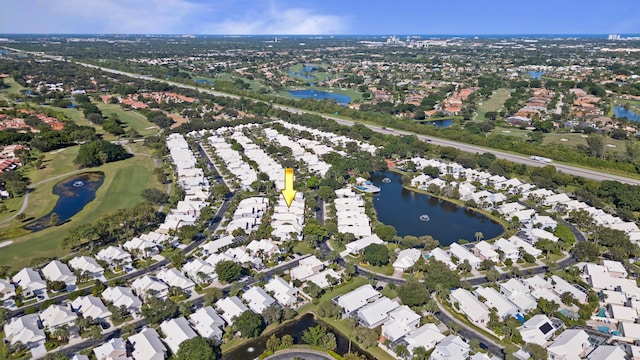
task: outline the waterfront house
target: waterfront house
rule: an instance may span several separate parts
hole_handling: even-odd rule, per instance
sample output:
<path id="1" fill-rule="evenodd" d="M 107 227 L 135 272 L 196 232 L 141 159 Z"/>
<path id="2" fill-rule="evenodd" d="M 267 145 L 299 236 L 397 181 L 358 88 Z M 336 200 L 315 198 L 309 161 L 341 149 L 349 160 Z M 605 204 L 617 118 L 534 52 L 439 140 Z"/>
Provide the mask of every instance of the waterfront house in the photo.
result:
<path id="1" fill-rule="evenodd" d="M 264 286 L 265 290 L 272 294 L 279 304 L 283 306 L 292 306 L 296 304 L 298 291 L 291 283 L 287 283 L 286 281 L 279 277 L 274 277 Z"/>
<path id="2" fill-rule="evenodd" d="M 242 295 L 242 299 L 246 302 L 249 308 L 255 313 L 260 314 L 269 306 L 276 302 L 265 290 L 257 286 L 252 286 L 249 290 L 245 291 Z"/>
<path id="3" fill-rule="evenodd" d="M 244 312 L 249 310 L 242 302 L 237 296 L 233 296 L 222 299 L 220 299 L 215 303 L 216 307 L 221 313 L 221 317 L 226 321 L 228 325 L 232 325 L 235 317 L 239 316 Z"/>

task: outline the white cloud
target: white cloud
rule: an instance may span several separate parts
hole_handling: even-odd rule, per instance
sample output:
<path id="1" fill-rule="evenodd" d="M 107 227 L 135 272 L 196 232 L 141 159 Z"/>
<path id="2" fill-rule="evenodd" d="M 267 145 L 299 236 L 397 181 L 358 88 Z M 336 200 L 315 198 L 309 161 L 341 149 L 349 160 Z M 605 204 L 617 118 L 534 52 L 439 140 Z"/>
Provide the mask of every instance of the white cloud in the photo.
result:
<path id="1" fill-rule="evenodd" d="M 267 34 L 298 34 L 302 35 L 315 34 L 338 34 L 344 32 L 346 28 L 346 19 L 340 16 L 317 14 L 308 9 L 294 8 L 281 11 L 272 7 L 270 10 L 259 15 L 247 17 L 241 20 L 229 19 L 223 21 L 205 28 L 203 33 L 212 34 L 231 34 L 244 35 Z"/>
<path id="2" fill-rule="evenodd" d="M 23 33 L 175 33 L 183 32 L 188 26 L 190 17 L 209 10 L 208 6 L 204 4 L 196 4 L 186 0 L 26 0 L 13 2 L 3 6 L 5 14 L 12 14 L 13 21 L 0 23 L 0 32 Z"/>

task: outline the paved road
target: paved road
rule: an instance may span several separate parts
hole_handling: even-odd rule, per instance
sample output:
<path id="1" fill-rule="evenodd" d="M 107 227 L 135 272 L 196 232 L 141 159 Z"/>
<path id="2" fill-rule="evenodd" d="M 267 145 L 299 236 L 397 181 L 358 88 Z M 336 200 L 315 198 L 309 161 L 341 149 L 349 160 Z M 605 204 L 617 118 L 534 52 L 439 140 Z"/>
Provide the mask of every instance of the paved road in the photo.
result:
<path id="1" fill-rule="evenodd" d="M 503 359 L 505 358 L 504 348 L 496 343 L 491 339 L 477 332 L 472 328 L 460 321 L 448 312 L 437 300 L 434 295 L 433 299 L 435 299 L 440 311 L 434 315 L 444 324 L 451 322 L 458 324 L 462 329 L 458 332 L 466 339 L 476 339 L 479 343 L 484 345 L 484 347 L 493 354 Z"/>
<path id="2" fill-rule="evenodd" d="M 526 156 L 520 155 L 516 155 L 502 151 L 464 143 L 439 138 L 431 136 L 420 135 L 405 131 L 386 128 L 381 126 L 364 124 L 369 128 L 375 132 L 392 135 L 415 135 L 420 139 L 439 146 L 450 146 L 466 152 L 475 153 L 481 153 L 488 152 L 493 154 L 498 158 L 508 160 L 517 163 L 541 167 L 549 164 L 533 160 Z M 623 176 L 610 174 L 606 172 L 585 169 L 578 167 L 554 162 L 552 164 L 558 170 L 571 175 L 580 176 L 598 181 L 607 180 L 614 180 L 625 183 L 636 185 L 640 185 L 640 180 L 628 178 Z M 159 79 L 148 76 L 106 68 L 90 64 L 75 61 L 76 64 L 108 72 L 145 80 L 163 82 L 181 88 L 189 89 L 217 96 L 239 99 L 240 96 L 235 95 L 161 79 Z M 358 122 L 342 119 L 334 116 L 319 114 L 302 109 L 272 103 L 272 107 L 298 114 L 315 114 L 328 119 L 334 120 L 340 124 L 350 126 Z M 36 54 L 41 56 L 58 59 L 58 57 L 48 55 Z M 3 47 L 10 50 L 22 52 L 21 50 Z"/>

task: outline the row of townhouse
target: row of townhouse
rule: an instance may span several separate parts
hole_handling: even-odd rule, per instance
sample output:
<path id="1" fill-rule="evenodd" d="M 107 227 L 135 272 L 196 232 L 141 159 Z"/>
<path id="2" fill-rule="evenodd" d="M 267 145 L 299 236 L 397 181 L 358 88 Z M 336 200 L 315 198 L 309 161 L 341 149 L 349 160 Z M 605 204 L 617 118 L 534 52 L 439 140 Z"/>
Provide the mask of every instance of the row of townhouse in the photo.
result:
<path id="1" fill-rule="evenodd" d="M 304 211 L 305 213 L 305 200 L 302 192 L 297 192 L 291 205 L 288 207 L 283 197 L 278 197 L 273 213 L 271 217 L 272 237 L 279 239 L 282 241 L 290 240 L 295 236 L 296 239 L 302 240 L 303 236 L 302 232 L 305 222 Z"/>
<path id="2" fill-rule="evenodd" d="M 344 318 L 353 317 L 357 318 L 361 326 L 372 328 L 381 327 L 380 346 L 391 353 L 395 347 L 401 344 L 405 346 L 412 357 L 416 348 L 422 347 L 427 351 L 432 351 L 431 359 L 467 359 L 471 349 L 469 345 L 456 335 L 444 336 L 435 324 L 430 323 L 420 326 L 421 316 L 405 305 L 401 305 L 396 301 L 383 296 L 368 283 L 350 292 L 333 299 L 334 303 L 341 308 Z M 382 345 L 389 342 L 390 346 Z"/>
<path id="3" fill-rule="evenodd" d="M 231 220 L 226 227 L 226 231 L 230 234 L 237 229 L 242 229 L 247 235 L 254 231 L 260 226 L 262 219 L 266 213 L 270 203 L 266 197 L 250 197 L 240 201 Z"/>
<path id="4" fill-rule="evenodd" d="M 191 150 L 185 138 L 180 134 L 175 133 L 169 135 L 166 142 L 172 162 L 176 168 L 177 184 L 181 185 L 185 192 L 185 198 L 177 203 L 176 209 L 171 209 L 157 231 L 161 233 L 168 233 L 172 230 L 176 230 L 181 227 L 187 225 L 193 225 L 198 219 L 203 208 L 209 205 L 208 199 L 210 195 L 209 189 L 211 184 L 204 174 L 203 169 L 197 167 L 197 160 Z"/>
<path id="5" fill-rule="evenodd" d="M 171 134 L 167 140 L 172 160 L 176 166 L 178 182 L 185 188 L 186 197 L 167 217 L 167 221 L 156 230 L 127 241 L 122 247 L 110 246 L 99 251 L 94 257 L 86 256 L 74 257 L 66 264 L 58 260 L 53 260 L 41 269 L 41 273 L 31 268 L 23 268 L 9 281 L 0 279 L 0 294 L 5 302 L 15 296 L 16 287 L 21 287 L 23 299 L 35 297 L 43 301 L 47 296 L 47 282 L 61 281 L 65 283 L 69 292 L 74 290 L 78 278 L 105 281 L 104 268 L 98 261 L 105 261 L 113 272 L 132 270 L 133 256 L 125 248 L 134 253 L 137 258 L 153 256 L 162 246 L 175 245 L 176 237 L 165 234 L 170 229 L 174 229 L 194 221 L 199 215 L 199 210 L 208 204 L 203 200 L 209 197 L 208 189 L 209 184 L 201 169 L 195 168 L 196 161 L 183 137 L 178 134 Z M 79 314 L 84 317 L 89 317 L 106 323 L 112 315 L 100 298 L 89 296 L 80 297 L 65 305 L 51 305 L 39 313 L 10 319 L 5 326 L 6 341 L 13 344 L 19 341 L 28 345 L 35 357 L 41 355 L 44 348 L 43 328 L 49 331 L 64 325 L 72 325 Z M 117 307 L 124 306 L 136 317 L 143 303 L 134 292 L 144 299 L 149 293 L 160 294 L 171 286 L 176 286 L 188 292 L 196 285 L 192 281 L 175 269 L 162 269 L 156 277 L 147 276 L 136 279 L 132 285 L 133 290 L 127 287 L 108 288 L 101 294 L 103 299 Z"/>
<path id="6" fill-rule="evenodd" d="M 268 175 L 269 179 L 275 183 L 276 190 L 284 190 L 284 168 L 276 161 L 256 145 L 253 141 L 243 134 L 242 129 L 253 129 L 262 125 L 256 124 L 248 124 L 235 127 L 233 132 L 230 137 L 236 140 L 243 148 L 246 156 L 257 164 L 260 171 Z"/>
<path id="7" fill-rule="evenodd" d="M 291 149 L 293 158 L 303 161 L 307 166 L 310 171 L 316 173 L 322 177 L 326 175 L 327 171 L 331 168 L 331 165 L 321 160 L 318 155 L 307 151 L 296 141 L 292 140 L 289 136 L 278 133 L 277 129 L 265 128 L 264 131 L 266 138 L 270 141 L 275 142 L 282 146 L 285 146 Z"/>
<path id="8" fill-rule="evenodd" d="M 496 263 L 501 263 L 499 251 L 503 253 L 504 260 L 509 259 L 515 262 L 522 256 L 522 252 L 529 254 L 536 257 L 542 254 L 542 251 L 536 248 L 528 242 L 518 236 L 514 235 L 508 239 L 500 238 L 493 243 L 483 241 L 467 246 L 460 245 L 456 243 L 452 243 L 447 251 L 439 247 L 432 250 L 428 253 L 429 257 L 444 263 L 452 270 L 457 269 L 457 263 L 468 261 L 473 268 L 477 268 L 483 260 L 490 260 Z M 457 259 L 457 262 L 451 258 Z"/>
<path id="9" fill-rule="evenodd" d="M 220 157 L 224 163 L 226 167 L 239 181 L 242 189 L 250 189 L 252 183 L 258 180 L 257 174 L 253 168 L 243 160 L 240 153 L 232 149 L 232 145 L 225 141 L 224 137 L 221 135 L 226 128 L 220 128 L 207 139 L 208 142 L 215 150 L 216 155 Z"/>
<path id="10" fill-rule="evenodd" d="M 626 222 L 618 217 L 579 201 L 572 199 L 565 193 L 556 193 L 548 189 L 538 188 L 531 184 L 524 183 L 515 178 L 508 179 L 504 177 L 473 169 L 468 169 L 457 163 L 450 163 L 434 159 L 428 159 L 415 157 L 410 160 L 420 167 L 437 167 L 442 175 L 451 175 L 456 179 L 466 179 L 462 182 L 448 182 L 439 178 L 432 178 L 426 175 L 418 175 L 411 180 L 411 185 L 418 188 L 428 189 L 433 184 L 440 189 L 457 186 L 461 200 L 472 200 L 481 207 L 496 210 L 508 219 L 517 217 L 522 224 L 527 240 L 534 244 L 540 239 L 559 240 L 551 233 L 557 225 L 556 221 L 550 217 L 540 215 L 534 210 L 515 202 L 505 203 L 507 197 L 502 192 L 521 195 L 521 198 L 535 201 L 553 211 L 567 216 L 571 211 L 585 210 L 593 220 L 594 224 L 625 232 L 633 243 L 640 241 L 640 229 L 635 222 Z M 499 192 L 493 192 L 485 190 L 478 191 L 472 183 L 476 181 L 485 186 L 491 186 Z"/>
<path id="11" fill-rule="evenodd" d="M 308 127 L 279 120 L 278 123 L 282 124 L 285 128 L 300 131 L 305 131 L 311 134 L 317 138 L 320 138 L 325 140 L 337 147 L 344 147 L 348 143 L 356 143 L 361 151 L 366 151 L 373 155 L 375 155 L 377 151 L 377 147 L 371 144 L 364 142 L 352 139 L 348 137 L 331 133 Z M 322 155 L 317 153 L 315 154 Z"/>
<path id="12" fill-rule="evenodd" d="M 365 211 L 364 200 L 361 195 L 356 193 L 350 188 L 340 189 L 335 191 L 337 197 L 334 201 L 336 212 L 336 216 L 338 228 L 338 232 L 343 233 L 350 233 L 358 237 L 362 237 L 371 236 L 372 232 L 371 229 L 370 220 Z"/>
<path id="13" fill-rule="evenodd" d="M 341 272 L 336 272 L 335 270 L 326 267 L 326 263 L 321 261 L 314 255 L 313 255 L 300 260 L 297 266 L 293 268 L 289 271 L 290 277 L 292 281 L 298 280 L 303 283 L 309 282 L 314 284 L 323 289 L 325 289 L 333 285 L 341 280 Z"/>

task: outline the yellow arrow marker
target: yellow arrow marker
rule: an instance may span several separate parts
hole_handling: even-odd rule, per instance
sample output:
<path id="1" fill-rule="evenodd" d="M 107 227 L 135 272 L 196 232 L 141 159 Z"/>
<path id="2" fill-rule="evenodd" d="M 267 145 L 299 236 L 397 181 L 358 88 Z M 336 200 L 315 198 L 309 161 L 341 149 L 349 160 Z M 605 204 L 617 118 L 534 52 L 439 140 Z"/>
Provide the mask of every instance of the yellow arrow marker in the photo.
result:
<path id="1" fill-rule="evenodd" d="M 285 188 L 281 192 L 283 196 L 288 207 L 290 207 L 293 201 L 297 191 L 293 189 L 293 182 L 294 178 L 293 173 L 293 168 L 285 168 Z"/>

